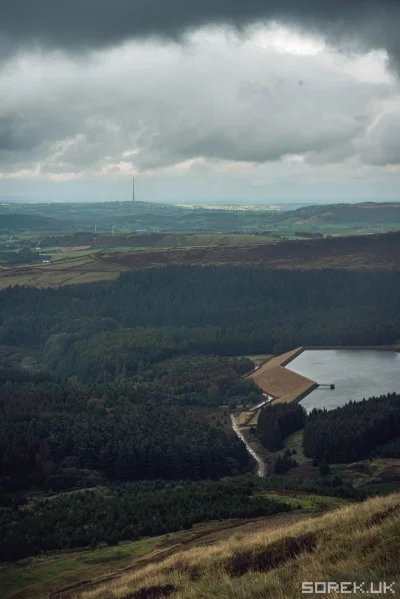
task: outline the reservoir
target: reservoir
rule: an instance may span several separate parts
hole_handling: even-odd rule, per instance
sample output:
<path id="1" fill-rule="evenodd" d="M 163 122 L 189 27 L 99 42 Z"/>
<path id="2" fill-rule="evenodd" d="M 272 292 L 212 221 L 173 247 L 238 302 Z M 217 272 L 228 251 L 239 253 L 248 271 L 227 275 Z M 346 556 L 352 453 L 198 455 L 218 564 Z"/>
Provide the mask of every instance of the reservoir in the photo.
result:
<path id="1" fill-rule="evenodd" d="M 306 350 L 293 360 L 286 367 L 292 371 L 311 379 L 320 384 L 334 384 L 336 389 L 322 388 L 317 388 L 303 399 L 301 403 L 307 411 L 317 408 L 333 409 L 350 401 L 361 401 L 362 399 L 393 392 L 400 392 L 400 354 L 389 350 L 359 349 L 350 350 L 340 349 L 338 350 Z"/>

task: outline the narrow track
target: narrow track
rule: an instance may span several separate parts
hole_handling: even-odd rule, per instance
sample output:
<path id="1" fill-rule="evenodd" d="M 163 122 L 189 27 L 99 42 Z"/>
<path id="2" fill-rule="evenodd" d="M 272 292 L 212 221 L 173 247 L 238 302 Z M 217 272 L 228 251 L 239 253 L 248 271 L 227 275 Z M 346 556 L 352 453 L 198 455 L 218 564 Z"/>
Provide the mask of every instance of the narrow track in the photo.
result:
<path id="1" fill-rule="evenodd" d="M 258 465 L 257 475 L 260 477 L 265 477 L 266 472 L 266 468 L 264 462 L 260 456 L 252 449 L 245 439 L 243 435 L 240 431 L 237 424 L 236 420 L 233 414 L 231 414 L 232 429 L 242 442 L 244 443 L 249 454 L 257 461 Z"/>

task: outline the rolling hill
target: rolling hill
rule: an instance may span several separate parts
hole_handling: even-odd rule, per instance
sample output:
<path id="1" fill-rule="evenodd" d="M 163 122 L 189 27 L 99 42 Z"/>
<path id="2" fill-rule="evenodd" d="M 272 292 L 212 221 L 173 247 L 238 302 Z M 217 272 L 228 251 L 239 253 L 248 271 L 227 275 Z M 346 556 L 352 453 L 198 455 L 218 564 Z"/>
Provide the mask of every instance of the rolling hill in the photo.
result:
<path id="1" fill-rule="evenodd" d="M 343 507 L 319 517 L 310 517 L 294 524 L 284 523 L 271 528 L 265 520 L 265 528 L 249 534 L 238 534 L 208 546 L 200 545 L 188 549 L 177 542 L 172 555 L 166 556 L 155 553 L 152 559 L 143 560 L 105 579 L 84 583 L 72 592 L 60 592 L 55 595 L 61 599 L 72 596 L 76 599 L 152 599 L 160 597 L 175 599 L 197 599 L 211 597 L 222 599 L 258 599 L 265 597 L 284 599 L 302 597 L 302 585 L 307 581 L 330 581 L 335 584 L 345 583 L 344 591 L 358 598 L 374 590 L 377 595 L 380 583 L 390 585 L 382 596 L 400 597 L 398 578 L 400 567 L 400 495 L 395 494 L 382 498 L 374 498 L 363 503 Z M 332 596 L 338 596 L 340 587 L 331 589 Z"/>
<path id="2" fill-rule="evenodd" d="M 246 245 L 181 247 L 164 249 L 146 249 L 134 251 L 101 253 L 88 255 L 84 257 L 47 264 L 12 267 L 0 267 L 0 289 L 18 284 L 40 287 L 49 287 L 117 278 L 121 272 L 132 269 L 157 267 L 175 264 L 224 265 L 237 266 L 258 266 L 271 269 L 295 269 L 299 270 L 322 269 L 367 270 L 391 270 L 396 271 L 400 269 L 400 232 L 386 234 L 275 242 Z"/>
<path id="3" fill-rule="evenodd" d="M 242 246 L 195 247 L 152 250 L 128 253 L 110 253 L 102 255 L 104 260 L 128 268 L 139 268 L 172 264 L 254 265 L 276 269 L 319 269 L 334 268 L 355 270 L 370 269 L 396 270 L 400 268 L 400 232 L 386 234 L 304 240 Z"/>
<path id="4" fill-rule="evenodd" d="M 279 220 L 279 224 L 306 225 L 330 225 L 334 224 L 351 225 L 366 225 L 373 226 L 375 225 L 400 224 L 400 203 L 370 203 L 322 205 L 302 207 L 296 210 L 282 213 Z"/>
<path id="5" fill-rule="evenodd" d="M 0 223 L 0 232 L 12 233 L 27 231 L 61 231 L 68 228 L 73 228 L 72 222 L 60 220 L 56 218 L 32 214 L 1 214 Z"/>

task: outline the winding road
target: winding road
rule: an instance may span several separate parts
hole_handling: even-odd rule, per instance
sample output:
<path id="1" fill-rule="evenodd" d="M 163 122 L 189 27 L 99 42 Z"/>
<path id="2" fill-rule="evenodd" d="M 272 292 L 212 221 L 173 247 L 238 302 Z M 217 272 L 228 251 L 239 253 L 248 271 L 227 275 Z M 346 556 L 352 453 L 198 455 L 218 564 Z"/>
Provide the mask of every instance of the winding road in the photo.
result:
<path id="1" fill-rule="evenodd" d="M 233 414 L 230 415 L 232 424 L 232 428 L 241 441 L 244 443 L 249 454 L 257 461 L 258 465 L 257 475 L 260 477 L 265 477 L 266 470 L 264 462 L 261 458 L 249 445 L 242 434 L 239 429 L 235 418 Z"/>

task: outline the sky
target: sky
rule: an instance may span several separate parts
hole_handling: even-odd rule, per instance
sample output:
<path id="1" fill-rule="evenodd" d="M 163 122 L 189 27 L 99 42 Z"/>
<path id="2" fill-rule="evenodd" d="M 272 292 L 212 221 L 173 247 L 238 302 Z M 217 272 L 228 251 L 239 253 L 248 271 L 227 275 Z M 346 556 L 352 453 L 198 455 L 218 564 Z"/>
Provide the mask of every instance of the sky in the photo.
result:
<path id="1" fill-rule="evenodd" d="M 396 0 L 278 0 L 190 0 L 68 0 L 2 0 L 0 11 L 0 197 L 39 201 L 130 200 L 133 175 L 138 183 L 138 200 L 157 201 L 274 204 L 286 202 L 400 201 L 400 3 Z"/>

